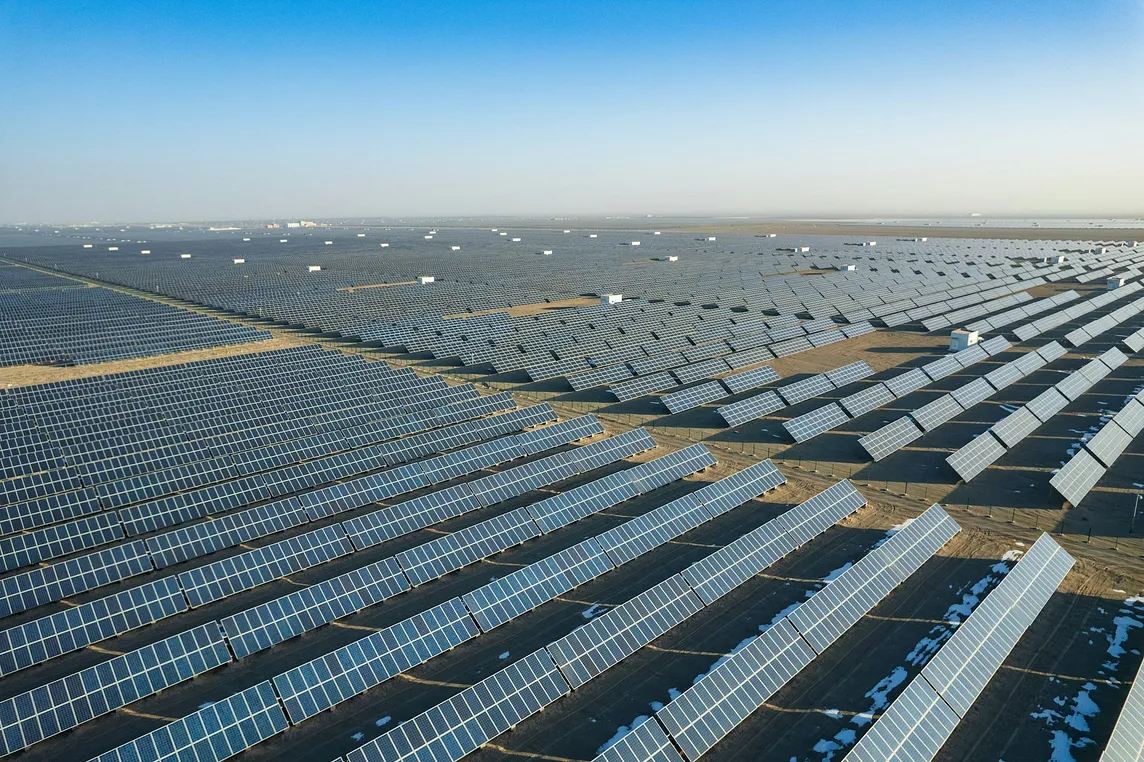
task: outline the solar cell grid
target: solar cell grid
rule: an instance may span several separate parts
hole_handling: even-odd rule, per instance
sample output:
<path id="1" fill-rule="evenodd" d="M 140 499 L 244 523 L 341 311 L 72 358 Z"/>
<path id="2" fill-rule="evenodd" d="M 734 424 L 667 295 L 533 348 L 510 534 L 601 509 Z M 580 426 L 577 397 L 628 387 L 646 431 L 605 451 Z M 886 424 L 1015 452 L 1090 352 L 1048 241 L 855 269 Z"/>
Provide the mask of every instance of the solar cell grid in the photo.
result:
<path id="1" fill-rule="evenodd" d="M 1073 559 L 1046 535 L 1042 536 L 958 629 L 920 673 L 959 716 L 963 717 L 1022 635 L 1044 606 L 1073 565 Z"/>
<path id="2" fill-rule="evenodd" d="M 683 762 L 682 758 L 658 722 L 647 719 L 622 737 L 595 758 L 592 762 Z"/>
<path id="3" fill-rule="evenodd" d="M 822 374 L 810 377 L 797 382 L 778 387 L 774 390 L 787 405 L 794 405 L 832 390 L 835 388 L 826 375 Z"/>
<path id="4" fill-rule="evenodd" d="M 595 539 L 590 538 L 580 543 L 513 572 L 463 596 L 464 602 L 482 631 L 486 632 L 614 568 L 612 563 Z"/>
<path id="5" fill-rule="evenodd" d="M 884 385 L 897 397 L 901 397 L 923 386 L 927 385 L 930 381 L 929 377 L 919 368 L 914 368 L 907 372 L 893 377 L 884 381 Z"/>
<path id="6" fill-rule="evenodd" d="M 0 702 L 0 753 L 10 754 L 147 696 L 229 662 L 230 656 L 217 623 L 211 622 L 120 656 Z"/>
<path id="7" fill-rule="evenodd" d="M 944 394 L 910 414 L 916 424 L 926 432 L 932 431 L 939 426 L 964 411 L 952 394 Z"/>
<path id="8" fill-rule="evenodd" d="M 546 649 L 564 677 L 573 688 L 577 688 L 661 635 L 700 609 L 704 605 L 680 575 L 675 575 L 576 629 L 572 633 L 549 644 Z"/>
<path id="9" fill-rule="evenodd" d="M 722 548 L 685 569 L 681 574 L 705 603 L 709 604 L 763 570 L 780 558 L 824 531 L 835 523 L 864 505 L 866 501 L 850 482 L 844 480 Z"/>
<path id="10" fill-rule="evenodd" d="M 830 404 L 784 422 L 783 425 L 796 442 L 804 442 L 824 432 L 848 422 L 850 418 L 838 403 L 831 403 Z"/>
<path id="11" fill-rule="evenodd" d="M 1079 505 L 1091 489 L 1104 475 L 1108 469 L 1086 450 L 1081 449 L 1049 480 L 1050 485 L 1073 506 Z"/>
<path id="12" fill-rule="evenodd" d="M 198 607 L 295 572 L 353 552 L 352 546 L 339 526 L 335 524 L 280 541 L 275 543 L 178 574 L 178 579 L 192 607 Z"/>
<path id="13" fill-rule="evenodd" d="M 1054 387 L 1046 390 L 1029 401 L 1024 408 L 1033 414 L 1042 423 L 1046 422 L 1068 405 L 1070 399 Z M 1077 394 L 1081 393 L 1091 386 L 1091 383 L 1084 379 L 1073 386 L 1072 391 Z"/>
<path id="14" fill-rule="evenodd" d="M 910 417 L 904 416 L 861 438 L 857 441 L 875 461 L 881 460 L 907 444 L 921 437 L 924 433 Z"/>
<path id="15" fill-rule="evenodd" d="M 132 542 L 34 569 L 0 580 L 0 616 L 5 616 L 55 601 L 149 571 L 153 568 L 143 542 Z"/>
<path id="16" fill-rule="evenodd" d="M 967 482 L 971 480 L 999 458 L 1006 453 L 1006 447 L 995 437 L 987 431 L 978 436 L 946 458 L 947 462 L 963 481 Z"/>
<path id="17" fill-rule="evenodd" d="M 719 407 L 717 411 L 729 426 L 737 426 L 776 411 L 786 406 L 786 402 L 773 391 L 767 391 L 740 401 Z"/>
<path id="18" fill-rule="evenodd" d="M 852 417 L 856 417 L 888 404 L 894 400 L 894 395 L 884 384 L 878 383 L 867 387 L 859 391 L 840 399 L 838 404 Z"/>
<path id="19" fill-rule="evenodd" d="M 412 586 L 419 585 L 520 543 L 539 536 L 541 532 L 525 509 L 520 508 L 422 544 L 401 553 L 395 557 Z"/>
<path id="20" fill-rule="evenodd" d="M 266 681 L 235 694 L 97 757 L 89 762 L 168 762 L 173 759 L 192 759 L 196 762 L 221 762 L 286 729 L 288 723 L 270 682 Z"/>
<path id="21" fill-rule="evenodd" d="M 1031 413 L 1027 407 L 1022 407 L 1013 412 L 988 429 L 1007 449 L 1014 446 L 1042 425 L 1041 420 Z"/>
<path id="22" fill-rule="evenodd" d="M 431 758 L 436 762 L 455 762 L 567 693 L 568 685 L 546 651 L 542 649 L 514 663 L 346 755 L 346 762 L 376 762 Z"/>
<path id="23" fill-rule="evenodd" d="M 295 725 L 354 696 L 359 694 L 478 635 L 479 631 L 460 599 L 455 598 L 276 676 L 273 683 L 291 722 Z"/>

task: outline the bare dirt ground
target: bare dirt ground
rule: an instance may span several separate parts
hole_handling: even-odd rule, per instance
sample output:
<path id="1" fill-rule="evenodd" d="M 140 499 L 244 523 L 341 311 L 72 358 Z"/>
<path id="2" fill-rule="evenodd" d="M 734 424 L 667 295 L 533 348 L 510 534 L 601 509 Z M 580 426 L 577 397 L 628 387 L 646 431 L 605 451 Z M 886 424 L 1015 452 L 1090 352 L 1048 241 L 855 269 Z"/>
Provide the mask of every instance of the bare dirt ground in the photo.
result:
<path id="1" fill-rule="evenodd" d="M 504 309 L 493 309 L 448 315 L 442 317 L 446 319 L 461 319 L 503 311 L 514 317 L 521 317 L 541 314 L 548 312 L 577 307 L 592 306 L 598 304 L 599 300 L 594 297 L 576 297 L 563 300 L 520 305 Z"/>

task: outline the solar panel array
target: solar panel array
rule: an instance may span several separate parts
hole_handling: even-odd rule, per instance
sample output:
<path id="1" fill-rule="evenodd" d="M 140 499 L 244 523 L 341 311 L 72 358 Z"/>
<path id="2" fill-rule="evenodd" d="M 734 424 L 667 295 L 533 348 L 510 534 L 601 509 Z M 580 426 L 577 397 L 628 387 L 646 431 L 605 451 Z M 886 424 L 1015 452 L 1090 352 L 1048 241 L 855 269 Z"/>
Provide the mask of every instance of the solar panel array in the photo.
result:
<path id="1" fill-rule="evenodd" d="M 941 507 L 935 505 L 840 575 L 744 647 L 736 651 L 655 714 L 689 761 L 698 759 L 825 650 L 952 538 L 960 529 Z"/>
<path id="2" fill-rule="evenodd" d="M 1039 394 L 1027 404 L 1015 410 L 982 434 L 945 459 L 964 481 L 969 481 L 1058 413 L 1126 359 L 1122 353 L 1113 348 L 1067 376 L 1061 381 Z M 1053 477 L 1053 486 L 1072 502 L 1073 497 L 1078 503 L 1103 474 L 1104 466 L 1094 459 L 1082 456 Z M 996 383 L 989 373 L 985 381 L 1001 388 L 1012 383 L 1014 374 L 1024 375 L 1044 365 L 1047 357 L 1058 358 L 1064 354 L 1056 342 L 1009 363 L 1010 370 Z M 1117 446 L 1110 436 L 1097 443 L 1098 450 L 1105 444 L 1108 458 Z M 1026 362 L 1031 356 L 1039 362 Z"/>
<path id="3" fill-rule="evenodd" d="M 240 325 L 149 299 L 142 298 L 101 287 L 90 287 L 76 281 L 0 263 L 0 280 L 5 284 L 0 296 L 0 366 L 53 363 L 62 364 L 89 364 L 266 340 L 271 338 L 270 332 Z"/>
<path id="4" fill-rule="evenodd" d="M 787 406 L 796 404 L 871 375 L 873 371 L 864 361 L 842 366 L 826 373 L 816 375 L 718 408 L 717 412 L 729 426 L 737 426 L 776 411 Z"/>
<path id="5" fill-rule="evenodd" d="M 1128 400 L 1122 409 L 1114 416 L 1105 422 L 1096 435 L 1089 439 L 1050 480 L 1049 484 L 1073 506 L 1078 506 L 1092 489 L 1144 428 L 1144 391 Z"/>
<path id="6" fill-rule="evenodd" d="M 1046 534 L 1035 543 L 1018 563 L 960 626 L 905 690 L 873 725 L 844 759 L 851 762 L 925 762 L 934 758 L 956 726 L 965 716 L 1021 637 L 1036 618 L 1073 565 L 1073 559 Z"/>

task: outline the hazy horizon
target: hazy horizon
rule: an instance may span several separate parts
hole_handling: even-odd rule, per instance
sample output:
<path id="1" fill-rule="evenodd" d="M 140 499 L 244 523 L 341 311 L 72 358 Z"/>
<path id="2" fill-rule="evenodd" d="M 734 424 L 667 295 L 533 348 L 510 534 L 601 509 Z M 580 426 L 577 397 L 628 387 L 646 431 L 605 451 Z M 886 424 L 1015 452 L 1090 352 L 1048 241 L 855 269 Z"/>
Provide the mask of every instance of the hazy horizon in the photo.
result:
<path id="1" fill-rule="evenodd" d="M 848 3 L 844 6 L 797 3 L 465 3 L 308 6 L 285 3 L 35 3 L 16 0 L 0 6 L 1 142 L 0 222 L 187 221 L 372 217 L 746 216 L 791 219 L 962 217 L 1144 217 L 1144 98 L 1144 1 Z"/>

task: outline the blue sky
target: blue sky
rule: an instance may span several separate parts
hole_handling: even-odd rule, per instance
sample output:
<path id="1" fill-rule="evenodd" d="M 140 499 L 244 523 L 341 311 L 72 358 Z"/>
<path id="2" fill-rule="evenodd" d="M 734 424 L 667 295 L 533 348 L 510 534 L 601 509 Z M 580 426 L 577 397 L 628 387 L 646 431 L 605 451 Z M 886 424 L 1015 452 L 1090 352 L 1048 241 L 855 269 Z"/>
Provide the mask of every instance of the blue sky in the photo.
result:
<path id="1" fill-rule="evenodd" d="M 0 221 L 216 219 L 280 216 L 511 214 L 739 214 L 813 216 L 963 214 L 1144 216 L 1144 0 L 1008 2 L 503 2 L 105 2 L 4 0 L 0 10 Z"/>

